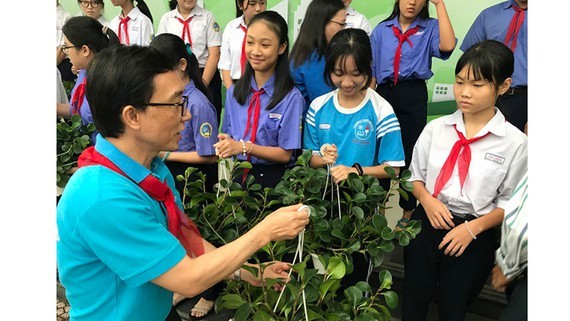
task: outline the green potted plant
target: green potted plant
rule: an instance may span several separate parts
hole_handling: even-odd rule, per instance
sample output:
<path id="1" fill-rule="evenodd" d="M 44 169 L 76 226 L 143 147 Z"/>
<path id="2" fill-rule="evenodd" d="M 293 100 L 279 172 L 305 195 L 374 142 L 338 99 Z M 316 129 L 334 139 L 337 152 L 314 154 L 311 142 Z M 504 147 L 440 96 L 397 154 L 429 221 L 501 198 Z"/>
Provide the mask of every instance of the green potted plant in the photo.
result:
<path id="1" fill-rule="evenodd" d="M 77 159 L 86 147 L 88 147 L 91 141 L 91 134 L 95 131 L 95 127 L 92 123 L 86 126 L 82 124 L 81 117 L 78 115 L 72 115 L 70 119 L 60 118 L 56 126 L 57 134 L 57 154 L 56 152 L 57 162 L 56 170 L 57 178 L 57 187 L 62 190 L 64 188 L 72 174 L 75 167 L 77 167 Z"/>
<path id="2" fill-rule="evenodd" d="M 327 181 L 327 170 L 309 168 L 310 152 L 305 152 L 298 160 L 295 167 L 289 169 L 275 189 L 263 188 L 249 175 L 243 188 L 233 181 L 233 177 L 240 176 L 244 168 L 252 168 L 248 162 L 236 162 L 228 171 L 232 174 L 229 180 L 221 179 L 217 193 L 206 193 L 203 188 L 204 175 L 192 182 L 187 179 L 196 169 L 190 168 L 176 179 L 186 180 L 185 203 L 186 213 L 196 221 L 206 239 L 217 244 L 223 244 L 233 240 L 256 224 L 277 207 L 301 202 L 311 208 L 311 222 L 303 233 L 301 248 L 299 240 L 285 241 L 271 243 L 259 251 L 266 258 L 291 262 L 295 252 L 298 259 L 300 250 L 304 257 L 293 265 L 291 280 L 278 292 L 273 287 L 277 280 L 268 280 L 263 287 L 254 287 L 242 282 L 230 281 L 224 293 L 216 302 L 216 310 L 223 308 L 235 310 L 235 320 L 391 320 L 390 310 L 398 306 L 398 295 L 391 290 L 392 276 L 388 270 L 378 271 L 384 259 L 384 254 L 392 251 L 397 243 L 405 247 L 421 230 L 420 222 L 412 221 L 403 229 L 395 231 L 390 228 L 383 213 L 386 208 L 388 198 L 398 192 L 406 197 L 412 186 L 407 180 L 410 176 L 407 171 L 398 177 L 390 167 L 387 171 L 393 181 L 388 192 L 382 188 L 376 178 L 351 174 L 347 179 L 333 189 Z M 358 282 L 339 294 L 341 279 L 353 270 L 351 256 L 355 253 L 362 253 L 369 259 L 376 272 L 370 277 L 377 278 L 379 286 L 373 287 L 365 282 Z M 325 270 L 319 271 L 311 257 L 316 257 Z M 403 182 L 404 190 L 398 190 L 398 182 Z M 253 260 L 260 261 L 258 255 L 254 255 Z"/>

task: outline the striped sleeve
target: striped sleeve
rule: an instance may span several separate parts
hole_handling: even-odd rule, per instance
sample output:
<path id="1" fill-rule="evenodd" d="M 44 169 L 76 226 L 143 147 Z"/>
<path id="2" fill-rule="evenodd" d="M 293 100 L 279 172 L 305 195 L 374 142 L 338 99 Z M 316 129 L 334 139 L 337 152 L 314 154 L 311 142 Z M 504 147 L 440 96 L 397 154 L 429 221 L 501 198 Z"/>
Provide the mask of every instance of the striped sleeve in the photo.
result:
<path id="1" fill-rule="evenodd" d="M 507 279 L 511 279 L 522 273 L 527 266 L 528 259 L 527 255 L 528 243 L 527 236 L 528 226 L 527 207 L 525 207 L 528 197 L 528 191 L 527 174 L 525 174 L 517 185 L 510 200 L 505 207 L 505 216 L 502 224 L 501 235 L 501 243 L 500 247 L 496 252 L 496 262 Z"/>

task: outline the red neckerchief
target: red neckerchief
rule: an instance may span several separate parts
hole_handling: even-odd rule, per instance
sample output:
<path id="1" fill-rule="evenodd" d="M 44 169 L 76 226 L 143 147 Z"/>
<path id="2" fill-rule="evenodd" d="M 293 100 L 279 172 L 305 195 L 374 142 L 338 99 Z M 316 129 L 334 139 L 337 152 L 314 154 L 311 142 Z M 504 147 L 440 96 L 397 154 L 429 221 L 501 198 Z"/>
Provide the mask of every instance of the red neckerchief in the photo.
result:
<path id="1" fill-rule="evenodd" d="M 191 36 L 189 23 L 192 21 L 193 17 L 194 16 L 192 16 L 185 20 L 177 17 L 177 20 L 181 23 L 183 24 L 182 35 L 182 40 L 189 44 L 191 47 L 192 45 L 192 41 Z M 188 40 L 186 42 L 186 38 L 187 36 Z"/>
<path id="2" fill-rule="evenodd" d="M 504 41 L 505 45 L 509 46 L 510 49 L 514 52 L 516 48 L 518 36 L 519 32 L 524 21 L 525 15 L 525 10 L 527 10 L 514 5 L 512 7 L 515 11 L 515 12 L 512 18 Z"/>
<path id="3" fill-rule="evenodd" d="M 408 29 L 403 35 L 398 27 L 392 26 L 393 33 L 398 39 L 398 44 L 394 58 L 394 64 L 393 62 L 394 72 L 394 84 L 396 84 L 398 80 L 399 76 L 399 68 L 401 52 L 401 49 L 404 42 L 408 42 L 411 47 L 413 47 L 412 42 L 408 38 L 413 35 L 419 30 L 419 26 L 417 25 L 413 28 Z"/>
<path id="4" fill-rule="evenodd" d="M 127 45 L 130 45 L 130 41 L 128 31 L 128 22 L 131 18 L 128 16 L 124 18 L 119 17 L 120 20 L 118 28 L 119 33 L 118 36 L 120 43 Z M 123 28 L 120 27 L 122 26 Z M 124 31 L 124 36 L 123 34 Z"/>
<path id="5" fill-rule="evenodd" d="M 466 139 L 462 133 L 456 129 L 456 124 L 454 127 L 459 139 L 453 146 L 448 157 L 440 171 L 435 183 L 433 196 L 437 198 L 439 194 L 452 175 L 455 164 L 458 163 L 458 168 L 461 188 L 462 190 L 469 169 L 471 158 L 471 150 L 469 145 L 485 137 L 491 133 L 489 132 L 481 136 L 470 139 Z"/>
<path id="6" fill-rule="evenodd" d="M 81 107 L 85 98 L 86 86 L 86 77 L 84 77 L 82 82 L 76 87 L 73 93 L 70 105 L 71 105 L 72 109 L 72 114 L 80 114 Z"/>
<path id="7" fill-rule="evenodd" d="M 167 213 L 167 217 L 168 231 L 174 235 L 180 242 L 186 250 L 187 254 L 192 257 L 196 257 L 204 254 L 204 248 L 199 230 L 193 221 L 185 215 L 185 214 L 176 204 L 173 193 L 169 186 L 165 183 L 163 183 L 150 173 L 145 179 L 138 183 L 139 187 L 155 200 L 162 203 L 166 209 Z M 106 157 L 95 150 L 94 145 L 84 150 L 78 159 L 78 167 L 94 165 L 101 165 L 110 169 L 130 179 L 122 170 Z"/>
<path id="8" fill-rule="evenodd" d="M 253 144 L 256 140 L 257 131 L 259 123 L 259 119 L 261 106 L 260 101 L 261 100 L 260 95 L 266 92 L 263 88 L 256 90 L 252 88 L 253 94 L 248 109 L 248 111 L 245 131 L 243 135 L 244 139 L 251 130 L 250 140 Z M 243 173 L 242 183 L 245 182 L 246 176 L 247 178 L 248 169 L 244 169 L 244 175 Z M 248 153 L 247 161 L 250 161 L 250 156 Z"/>
<path id="9" fill-rule="evenodd" d="M 240 60 L 241 72 L 242 76 L 245 71 L 246 56 L 245 49 L 247 32 L 247 28 L 240 24 L 240 27 L 243 32 L 244 32 L 244 36 L 242 42 L 241 55 Z"/>

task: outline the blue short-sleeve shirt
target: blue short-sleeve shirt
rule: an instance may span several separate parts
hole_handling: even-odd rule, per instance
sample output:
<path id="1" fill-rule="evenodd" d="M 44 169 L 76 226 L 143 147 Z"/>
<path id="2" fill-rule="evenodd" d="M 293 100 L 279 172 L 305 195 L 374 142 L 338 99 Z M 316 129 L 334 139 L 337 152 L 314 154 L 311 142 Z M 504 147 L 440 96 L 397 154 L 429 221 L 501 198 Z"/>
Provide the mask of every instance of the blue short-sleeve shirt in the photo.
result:
<path id="1" fill-rule="evenodd" d="M 314 51 L 309 58 L 309 59 L 299 66 L 295 66 L 291 62 L 290 69 L 290 74 L 296 86 L 300 91 L 305 99 L 305 108 L 304 112 L 305 114 L 310 104 L 314 99 L 335 89 L 326 82 L 324 75 L 326 64 L 325 56 L 319 57 L 318 53 Z"/>
<path id="2" fill-rule="evenodd" d="M 158 157 L 154 159 L 149 170 L 129 157 L 99 135 L 95 147 L 97 151 L 108 158 L 128 175 L 130 179 L 100 165 L 82 167 L 72 176 L 65 189 L 57 208 L 57 227 L 58 231 L 57 258 L 60 281 L 66 289 L 66 295 L 71 305 L 70 320 L 145 320 L 152 321 L 165 319 L 171 308 L 172 292 L 150 282 L 180 262 L 186 254 L 181 244 L 167 229 L 166 216 L 161 204 L 153 199 L 136 184 L 150 174 L 167 183 L 171 187 L 180 206 L 180 198 L 174 186 L 174 181 L 168 169 Z"/>

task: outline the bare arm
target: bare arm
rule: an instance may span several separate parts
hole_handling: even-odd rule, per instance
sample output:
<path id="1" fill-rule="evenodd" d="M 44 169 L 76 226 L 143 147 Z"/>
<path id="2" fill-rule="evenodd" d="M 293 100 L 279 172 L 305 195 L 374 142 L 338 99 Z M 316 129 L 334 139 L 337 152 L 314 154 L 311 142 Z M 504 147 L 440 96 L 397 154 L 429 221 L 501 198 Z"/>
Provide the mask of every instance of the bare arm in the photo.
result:
<path id="1" fill-rule="evenodd" d="M 232 79 L 230 74 L 230 70 L 228 70 L 222 69 L 222 80 L 224 85 L 226 89 L 229 89 L 233 84 L 233 79 Z"/>
<path id="2" fill-rule="evenodd" d="M 285 163 L 289 162 L 293 151 L 291 150 L 286 150 L 280 147 L 274 147 L 257 145 L 249 142 L 245 142 L 246 151 L 249 155 L 276 163 Z M 224 133 L 218 136 L 219 140 L 214 146 L 217 150 L 216 155 L 223 159 L 243 153 L 243 146 L 240 141 L 236 141 Z"/>
<path id="3" fill-rule="evenodd" d="M 454 31 L 449 17 L 443 0 L 430 0 L 435 5 L 440 32 L 440 50 L 447 52 L 451 51 L 455 48 L 456 42 Z"/>
<path id="4" fill-rule="evenodd" d="M 270 242 L 294 238 L 305 226 L 309 221 L 306 211 L 297 212 L 301 204 L 278 209 L 244 235 L 236 240 L 218 249 L 204 240 L 204 246 L 206 253 L 196 258 L 185 257 L 171 269 L 152 281 L 155 284 L 188 297 L 194 297 L 218 282 L 226 278 L 243 265 L 247 259 L 259 249 Z"/>
<path id="5" fill-rule="evenodd" d="M 61 117 L 68 118 L 72 117 L 71 116 L 70 106 L 69 104 L 65 104 L 57 103 L 57 115 Z"/>
<path id="6" fill-rule="evenodd" d="M 217 158 L 215 155 L 207 156 L 200 156 L 196 151 L 189 152 L 170 152 L 166 160 L 167 161 L 173 161 L 186 163 L 191 164 L 212 164 L 216 162 Z M 165 154 L 164 152 L 159 153 L 159 157 L 163 158 Z"/>
<path id="7" fill-rule="evenodd" d="M 204 81 L 207 85 L 209 85 L 214 76 L 215 72 L 218 72 L 217 67 L 218 62 L 220 57 L 220 48 L 221 47 L 218 46 L 214 47 L 208 47 L 209 56 L 206 62 L 203 73 L 202 77 Z"/>

